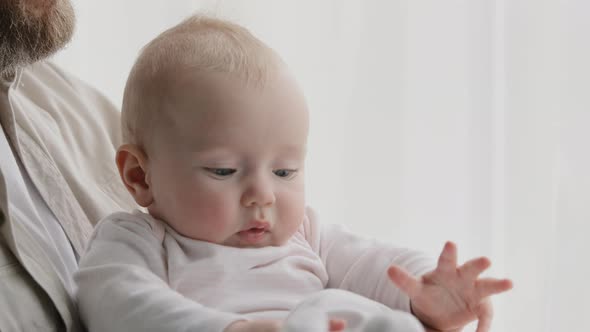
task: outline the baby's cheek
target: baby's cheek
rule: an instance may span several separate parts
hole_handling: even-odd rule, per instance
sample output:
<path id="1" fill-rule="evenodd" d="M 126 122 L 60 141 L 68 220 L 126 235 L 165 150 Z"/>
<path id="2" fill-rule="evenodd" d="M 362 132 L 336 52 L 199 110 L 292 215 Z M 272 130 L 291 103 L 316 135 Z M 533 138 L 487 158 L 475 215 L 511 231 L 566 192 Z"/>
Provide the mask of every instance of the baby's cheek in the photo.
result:
<path id="1" fill-rule="evenodd" d="M 196 218 L 200 224 L 201 231 L 205 234 L 210 241 L 217 242 L 223 241 L 228 234 L 233 232 L 235 222 L 233 221 L 236 217 L 234 212 L 229 204 L 223 200 L 209 197 L 211 198 L 202 200 L 198 205 L 198 212 L 199 218 Z"/>
<path id="2" fill-rule="evenodd" d="M 305 203 L 303 195 L 293 194 L 285 195 L 284 199 L 280 201 L 280 219 L 284 221 L 286 225 L 287 231 L 292 234 L 296 232 L 303 219 L 305 211 Z"/>

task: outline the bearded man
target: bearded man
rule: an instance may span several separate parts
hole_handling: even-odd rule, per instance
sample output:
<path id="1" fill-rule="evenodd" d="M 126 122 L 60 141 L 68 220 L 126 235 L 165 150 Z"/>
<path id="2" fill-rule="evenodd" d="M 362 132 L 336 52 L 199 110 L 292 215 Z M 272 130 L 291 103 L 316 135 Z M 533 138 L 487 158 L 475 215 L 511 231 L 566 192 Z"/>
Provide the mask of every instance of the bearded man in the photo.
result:
<path id="1" fill-rule="evenodd" d="M 0 0 L 0 331 L 82 331 L 74 299 L 75 287 L 72 276 L 77 267 L 77 261 L 92 231 L 93 225 L 101 218 L 117 210 L 128 210 L 136 207 L 118 179 L 114 161 L 115 149 L 120 144 L 119 113 L 111 103 L 94 89 L 44 60 L 63 47 L 71 38 L 74 28 L 74 12 L 70 0 Z"/>

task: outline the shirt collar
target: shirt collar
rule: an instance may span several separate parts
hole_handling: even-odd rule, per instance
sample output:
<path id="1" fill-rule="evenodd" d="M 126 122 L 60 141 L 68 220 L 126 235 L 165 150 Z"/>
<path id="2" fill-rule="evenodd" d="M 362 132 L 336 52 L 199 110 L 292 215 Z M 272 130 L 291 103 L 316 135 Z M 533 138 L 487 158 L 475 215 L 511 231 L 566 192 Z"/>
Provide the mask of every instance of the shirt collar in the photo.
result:
<path id="1" fill-rule="evenodd" d="M 5 75 L 0 75 L 0 89 L 5 90 L 18 85 L 22 76 L 23 71 L 23 67 L 19 67 L 13 72 L 9 74 Z"/>

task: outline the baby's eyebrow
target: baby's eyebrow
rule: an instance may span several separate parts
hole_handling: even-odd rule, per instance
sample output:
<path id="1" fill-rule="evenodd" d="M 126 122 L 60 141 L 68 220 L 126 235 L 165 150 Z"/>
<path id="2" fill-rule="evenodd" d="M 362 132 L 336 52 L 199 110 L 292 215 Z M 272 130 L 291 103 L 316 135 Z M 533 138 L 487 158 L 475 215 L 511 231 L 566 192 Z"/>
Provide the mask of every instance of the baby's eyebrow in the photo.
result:
<path id="1" fill-rule="evenodd" d="M 285 152 L 291 153 L 305 153 L 307 149 L 307 147 L 306 145 L 294 144 L 287 144 L 280 146 L 280 149 Z"/>
<path id="2" fill-rule="evenodd" d="M 190 155 L 197 156 L 201 158 L 216 158 L 223 159 L 227 158 L 229 159 L 243 156 L 244 151 L 237 150 L 224 146 L 193 146 L 188 149 Z M 307 145 L 293 144 L 288 143 L 288 144 L 274 146 L 272 153 L 274 156 L 279 158 L 296 159 L 304 158 L 307 151 Z"/>
<path id="3" fill-rule="evenodd" d="M 235 150 L 227 146 L 216 144 L 189 144 L 191 143 L 185 145 L 185 151 L 191 155 L 212 156 L 214 157 L 219 156 L 223 157 L 224 156 L 230 156 L 235 155 Z"/>
<path id="4" fill-rule="evenodd" d="M 226 148 L 222 148 L 217 147 L 213 148 L 200 148 L 192 149 L 191 152 L 197 154 L 208 157 L 225 156 L 229 156 L 234 154 L 231 149 Z"/>

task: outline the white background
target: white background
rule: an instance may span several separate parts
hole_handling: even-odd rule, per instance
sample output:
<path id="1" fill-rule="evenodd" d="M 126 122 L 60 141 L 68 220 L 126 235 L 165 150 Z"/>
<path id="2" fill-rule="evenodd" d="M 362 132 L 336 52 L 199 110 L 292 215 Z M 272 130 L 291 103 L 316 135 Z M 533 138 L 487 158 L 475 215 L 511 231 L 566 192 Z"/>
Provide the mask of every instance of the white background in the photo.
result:
<path id="1" fill-rule="evenodd" d="M 324 222 L 342 223 L 363 234 L 437 255 L 447 239 L 458 243 L 460 260 L 485 254 L 494 261 L 490 275 L 512 278 L 516 289 L 495 299 L 497 312 L 493 331 L 589 331 L 590 267 L 590 175 L 590 5 L 589 1 L 527 0 L 423 0 L 221 1 L 160 0 L 90 1 L 74 0 L 78 18 L 77 33 L 69 47 L 55 58 L 60 65 L 101 89 L 116 105 L 120 105 L 125 79 L 139 49 L 154 36 L 197 10 L 230 19 L 245 26 L 281 54 L 297 76 L 308 98 L 312 119 L 307 180 L 308 203 L 316 208 Z"/>

